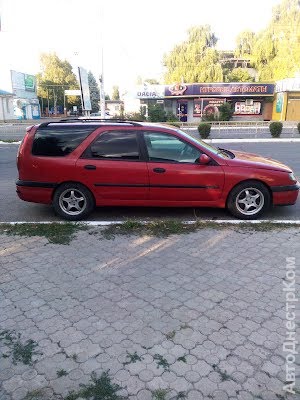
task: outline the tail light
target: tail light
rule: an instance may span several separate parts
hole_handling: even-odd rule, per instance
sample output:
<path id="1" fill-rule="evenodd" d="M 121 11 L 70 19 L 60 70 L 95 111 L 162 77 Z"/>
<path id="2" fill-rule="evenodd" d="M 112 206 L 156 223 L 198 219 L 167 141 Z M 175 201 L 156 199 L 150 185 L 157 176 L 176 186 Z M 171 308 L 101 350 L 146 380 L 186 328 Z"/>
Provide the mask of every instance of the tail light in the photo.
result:
<path id="1" fill-rule="evenodd" d="M 24 149 L 29 138 L 29 135 L 31 131 L 34 126 L 33 125 L 26 128 L 26 133 L 24 137 L 19 146 L 17 154 L 17 166 L 19 170 L 19 166 L 20 156 L 22 156 Z"/>

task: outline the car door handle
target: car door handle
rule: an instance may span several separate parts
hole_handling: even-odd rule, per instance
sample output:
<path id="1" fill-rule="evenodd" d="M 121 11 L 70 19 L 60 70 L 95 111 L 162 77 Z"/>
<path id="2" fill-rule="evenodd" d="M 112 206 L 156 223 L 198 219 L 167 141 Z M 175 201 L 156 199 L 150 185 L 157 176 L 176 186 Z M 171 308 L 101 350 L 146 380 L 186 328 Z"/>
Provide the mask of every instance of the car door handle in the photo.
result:
<path id="1" fill-rule="evenodd" d="M 163 168 L 155 168 L 154 167 L 153 172 L 158 173 L 163 173 L 167 171 Z"/>
<path id="2" fill-rule="evenodd" d="M 94 165 L 85 165 L 84 168 L 88 170 L 96 170 L 96 166 Z"/>

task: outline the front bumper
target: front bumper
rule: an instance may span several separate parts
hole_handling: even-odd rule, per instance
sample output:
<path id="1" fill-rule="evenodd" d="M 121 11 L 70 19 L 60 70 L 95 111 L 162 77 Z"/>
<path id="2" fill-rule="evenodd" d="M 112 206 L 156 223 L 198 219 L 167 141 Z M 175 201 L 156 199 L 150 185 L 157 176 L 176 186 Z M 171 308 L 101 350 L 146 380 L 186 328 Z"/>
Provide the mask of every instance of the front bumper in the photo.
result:
<path id="1" fill-rule="evenodd" d="M 296 184 L 283 186 L 275 186 L 271 187 L 271 188 L 273 195 L 273 205 L 292 205 L 296 203 L 298 197 L 300 186 L 298 182 Z"/>

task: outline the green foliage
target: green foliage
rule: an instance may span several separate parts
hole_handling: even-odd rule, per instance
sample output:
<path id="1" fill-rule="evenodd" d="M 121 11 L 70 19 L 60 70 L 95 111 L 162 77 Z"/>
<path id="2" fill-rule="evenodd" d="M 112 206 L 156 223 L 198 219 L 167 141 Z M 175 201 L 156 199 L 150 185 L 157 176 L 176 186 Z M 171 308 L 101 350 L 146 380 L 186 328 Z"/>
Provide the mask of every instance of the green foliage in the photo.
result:
<path id="1" fill-rule="evenodd" d="M 155 400 L 166 400 L 166 395 L 168 394 L 169 390 L 170 389 L 157 389 L 152 391 L 152 399 Z"/>
<path id="2" fill-rule="evenodd" d="M 29 339 L 23 343 L 21 340 L 21 333 L 16 334 L 15 331 L 5 330 L 0 333 L 0 339 L 3 343 L 8 349 L 8 352 L 2 354 L 2 357 L 5 358 L 12 356 L 12 360 L 13 364 L 18 364 L 16 363 L 21 362 L 26 365 L 33 365 L 32 357 L 35 355 L 40 355 L 43 354 L 35 349 L 39 346 L 33 339 Z"/>
<path id="3" fill-rule="evenodd" d="M 231 118 L 233 114 L 233 110 L 231 105 L 229 103 L 225 102 L 218 107 L 219 111 L 219 120 L 222 121 L 229 121 Z"/>
<path id="4" fill-rule="evenodd" d="M 68 375 L 67 371 L 63 369 L 59 369 L 61 370 L 57 370 L 56 374 L 57 372 L 57 377 L 62 377 Z"/>
<path id="5" fill-rule="evenodd" d="M 133 353 L 129 353 L 127 350 L 127 354 L 126 358 L 128 358 L 128 361 L 123 362 L 123 364 L 124 366 L 132 363 L 136 363 L 138 361 L 142 361 L 143 359 L 143 357 L 138 355 L 136 351 Z"/>
<path id="6" fill-rule="evenodd" d="M 127 113 L 123 115 L 125 120 L 134 121 L 145 121 L 145 118 L 141 113 L 135 112 L 131 113 Z"/>
<path id="7" fill-rule="evenodd" d="M 233 70 L 226 75 L 225 80 L 227 82 L 251 82 L 253 81 L 253 77 L 248 73 L 247 69 L 243 68 L 234 68 Z"/>
<path id="8" fill-rule="evenodd" d="M 179 44 L 177 44 L 169 54 L 165 54 L 163 62 L 167 70 L 165 77 L 165 83 L 183 82 L 222 82 L 223 78 L 222 66 L 219 62 L 219 56 L 217 50 L 214 48 L 217 42 L 215 34 L 211 31 L 211 27 L 208 25 L 191 27 L 188 31 L 188 36 L 187 40 Z"/>
<path id="9" fill-rule="evenodd" d="M 75 234 L 79 230 L 84 230 L 89 229 L 82 224 L 64 223 L 53 223 L 39 224 L 24 223 L 18 224 L 12 224 L 0 223 L 0 234 L 24 236 L 30 237 L 33 236 L 39 236 L 44 237 L 48 239 L 50 243 L 61 244 L 69 245 Z"/>
<path id="10" fill-rule="evenodd" d="M 300 121 L 297 125 L 297 129 L 299 134 L 300 134 Z"/>
<path id="11" fill-rule="evenodd" d="M 165 122 L 167 119 L 167 115 L 162 105 L 160 104 L 156 104 L 152 105 L 149 105 L 148 108 L 148 118 L 150 122 Z"/>
<path id="12" fill-rule="evenodd" d="M 116 101 L 120 100 L 119 87 L 117 86 L 113 86 L 112 96 L 112 100 Z"/>
<path id="13" fill-rule="evenodd" d="M 207 123 L 200 123 L 198 127 L 198 131 L 202 139 L 207 139 L 209 137 L 211 129 L 211 125 Z"/>
<path id="14" fill-rule="evenodd" d="M 272 137 L 280 137 L 280 136 L 282 132 L 283 125 L 282 122 L 276 121 L 272 122 L 271 122 L 269 126 L 269 129 L 271 133 Z"/>
<path id="15" fill-rule="evenodd" d="M 252 54 L 254 42 L 255 42 L 255 33 L 251 31 L 247 30 L 246 30 L 244 31 L 243 31 L 238 35 L 236 39 L 236 43 L 235 56 L 238 57 L 244 57 L 249 55 Z"/>
<path id="16" fill-rule="evenodd" d="M 79 89 L 79 85 L 76 77 L 72 70 L 71 64 L 66 60 L 62 60 L 54 53 L 45 54 L 47 53 L 41 55 L 40 59 L 41 67 L 41 72 L 37 76 L 38 89 L 37 93 L 39 97 L 44 99 L 44 104 L 47 104 L 48 96 L 50 107 L 56 107 L 64 104 L 64 90 L 69 89 Z M 80 105 L 80 100 L 79 96 L 66 96 L 66 105 Z"/>
<path id="17" fill-rule="evenodd" d="M 153 359 L 157 361 L 157 368 L 159 368 L 161 366 L 165 371 L 169 371 L 170 369 L 170 365 L 166 359 L 161 355 L 159 354 L 155 354 L 153 358 Z"/>
<path id="18" fill-rule="evenodd" d="M 246 35 L 239 42 L 236 49 L 236 53 L 241 55 L 241 49 L 246 50 L 248 53 L 252 64 L 258 71 L 260 81 L 273 81 L 289 77 L 293 77 L 299 69 L 300 61 L 300 48 L 299 44 L 300 32 L 300 10 L 298 0 L 282 0 L 280 4 L 273 8 L 272 18 L 267 27 L 256 35 Z"/>
<path id="19" fill-rule="evenodd" d="M 96 373 L 93 372 L 91 375 L 91 381 L 88 385 L 82 384 L 80 386 L 80 390 L 76 392 L 71 391 L 68 396 L 63 399 L 66 400 L 75 400 L 79 398 L 83 398 L 89 400 L 122 400 L 123 398 L 116 393 L 122 389 L 118 384 L 112 383 L 108 371 L 102 373 L 100 377 L 97 377 Z"/>
<path id="20" fill-rule="evenodd" d="M 99 87 L 95 78 L 91 71 L 89 71 L 88 74 L 88 81 L 90 93 L 91 102 L 92 108 L 92 112 L 97 112 L 99 111 L 100 93 Z"/>
<path id="21" fill-rule="evenodd" d="M 166 120 L 169 122 L 179 122 L 179 120 L 175 114 L 170 111 L 169 110 L 166 114 Z"/>

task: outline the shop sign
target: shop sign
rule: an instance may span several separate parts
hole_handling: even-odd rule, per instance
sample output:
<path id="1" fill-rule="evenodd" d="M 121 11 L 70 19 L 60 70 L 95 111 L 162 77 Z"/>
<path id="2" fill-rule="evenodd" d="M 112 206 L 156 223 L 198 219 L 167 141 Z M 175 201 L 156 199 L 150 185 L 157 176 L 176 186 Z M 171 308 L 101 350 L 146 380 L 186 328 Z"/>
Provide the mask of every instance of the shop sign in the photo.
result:
<path id="1" fill-rule="evenodd" d="M 241 96 L 245 96 L 249 95 L 254 96 L 272 96 L 274 92 L 274 84 L 258 83 L 206 83 L 204 84 L 181 84 L 179 88 L 177 85 L 167 86 L 165 88 L 165 96 L 168 97 L 179 96 L 183 97 L 190 96 L 220 96 L 224 97 Z"/>
<path id="2" fill-rule="evenodd" d="M 247 104 L 247 100 L 246 102 L 236 102 L 234 108 L 234 114 L 237 115 L 257 115 L 261 114 L 261 102 L 252 102 L 252 104 Z"/>
<path id="3" fill-rule="evenodd" d="M 148 99 L 163 98 L 164 96 L 164 90 L 165 86 L 163 85 L 150 85 L 146 83 L 145 84 L 137 86 L 136 91 L 135 97 L 139 99 Z"/>

